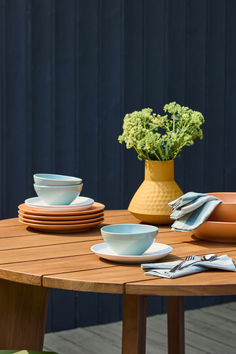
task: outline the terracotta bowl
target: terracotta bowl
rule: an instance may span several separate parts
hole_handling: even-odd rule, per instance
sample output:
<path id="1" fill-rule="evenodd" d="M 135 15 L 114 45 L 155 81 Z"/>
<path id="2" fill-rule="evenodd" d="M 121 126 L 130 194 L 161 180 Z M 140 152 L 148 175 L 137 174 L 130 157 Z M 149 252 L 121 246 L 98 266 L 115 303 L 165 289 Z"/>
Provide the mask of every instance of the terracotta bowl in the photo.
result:
<path id="1" fill-rule="evenodd" d="M 192 233 L 197 238 L 209 241 L 220 242 L 236 242 L 236 222 L 230 222 L 206 221 Z"/>
<path id="2" fill-rule="evenodd" d="M 221 204 L 219 204 L 209 217 L 208 221 L 213 221 L 232 222 L 236 222 L 236 192 L 218 192 L 216 193 L 207 193 L 207 194 L 215 196 L 223 201 Z"/>

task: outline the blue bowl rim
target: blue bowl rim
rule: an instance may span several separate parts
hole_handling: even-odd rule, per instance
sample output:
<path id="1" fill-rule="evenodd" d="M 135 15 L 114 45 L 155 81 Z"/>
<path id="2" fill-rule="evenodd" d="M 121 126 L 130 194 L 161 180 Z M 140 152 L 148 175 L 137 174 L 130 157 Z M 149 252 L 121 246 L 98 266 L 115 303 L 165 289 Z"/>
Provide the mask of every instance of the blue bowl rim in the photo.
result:
<path id="1" fill-rule="evenodd" d="M 41 173 L 37 173 L 32 176 L 35 177 L 36 177 L 42 180 L 59 181 L 63 182 L 63 180 L 68 182 L 69 181 L 77 181 L 81 183 L 82 181 L 82 179 L 78 177 L 71 176 L 58 174 Z M 62 178 L 57 180 L 56 178 L 52 178 L 54 177 L 64 177 Z"/>
<path id="2" fill-rule="evenodd" d="M 116 226 L 135 226 L 140 227 L 140 231 L 138 230 L 137 230 L 134 232 L 130 232 L 131 236 L 132 235 L 137 234 L 141 234 L 149 232 L 158 232 L 158 227 L 152 225 L 146 224 L 110 224 L 112 225 L 107 225 L 102 227 L 101 230 L 102 231 L 106 233 L 112 234 L 115 235 L 128 234 L 129 232 L 113 232 L 106 229 Z M 144 230 L 144 227 L 148 228 L 150 230 Z"/>
<path id="3" fill-rule="evenodd" d="M 81 184 L 64 185 L 42 185 L 34 184 L 34 187 L 38 188 L 47 189 L 65 189 L 69 188 L 68 189 L 73 187 L 74 188 L 81 186 L 81 188 L 83 187 L 83 183 L 79 183 Z"/>

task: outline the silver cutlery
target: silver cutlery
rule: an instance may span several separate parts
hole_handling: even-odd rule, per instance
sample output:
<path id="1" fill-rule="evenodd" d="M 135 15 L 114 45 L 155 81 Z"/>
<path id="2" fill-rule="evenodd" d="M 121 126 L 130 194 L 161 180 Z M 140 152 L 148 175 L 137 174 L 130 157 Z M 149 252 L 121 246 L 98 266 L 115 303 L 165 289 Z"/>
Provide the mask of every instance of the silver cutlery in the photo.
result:
<path id="1" fill-rule="evenodd" d="M 172 268 L 170 271 L 171 272 L 175 272 L 177 270 L 181 270 L 196 263 L 203 261 L 212 261 L 217 258 L 217 255 L 215 254 L 208 254 L 203 256 L 199 259 L 195 261 L 193 260 L 197 257 L 195 256 L 189 256 L 185 258 L 185 260 L 180 263 Z M 194 261 L 185 265 L 182 265 L 186 262 L 190 261 L 192 260 Z"/>
<path id="2" fill-rule="evenodd" d="M 195 261 L 187 265 L 185 265 L 180 268 L 181 270 L 196 263 L 203 261 L 212 261 L 217 258 L 217 255 L 213 254 L 211 254 L 201 257 L 201 259 L 197 261 Z"/>
<path id="3" fill-rule="evenodd" d="M 174 272 L 179 269 L 180 269 L 182 265 L 186 262 L 191 261 L 189 260 L 194 260 L 196 256 L 192 255 L 188 256 L 183 260 L 183 261 L 176 265 L 168 271 L 170 272 Z"/>

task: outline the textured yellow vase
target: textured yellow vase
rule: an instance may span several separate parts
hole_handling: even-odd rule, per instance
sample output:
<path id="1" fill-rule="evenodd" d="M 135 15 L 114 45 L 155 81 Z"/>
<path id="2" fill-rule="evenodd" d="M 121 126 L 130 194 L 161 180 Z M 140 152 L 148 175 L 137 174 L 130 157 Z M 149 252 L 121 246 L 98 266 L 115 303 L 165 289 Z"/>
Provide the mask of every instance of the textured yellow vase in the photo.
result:
<path id="1" fill-rule="evenodd" d="M 181 196 L 183 193 L 177 184 L 174 179 L 174 160 L 164 161 L 155 161 L 145 160 L 145 179 L 134 195 L 129 205 L 128 210 L 137 218 L 143 222 L 154 224 L 169 224 L 174 221 L 170 219 L 171 208 L 168 205 L 169 202 Z"/>

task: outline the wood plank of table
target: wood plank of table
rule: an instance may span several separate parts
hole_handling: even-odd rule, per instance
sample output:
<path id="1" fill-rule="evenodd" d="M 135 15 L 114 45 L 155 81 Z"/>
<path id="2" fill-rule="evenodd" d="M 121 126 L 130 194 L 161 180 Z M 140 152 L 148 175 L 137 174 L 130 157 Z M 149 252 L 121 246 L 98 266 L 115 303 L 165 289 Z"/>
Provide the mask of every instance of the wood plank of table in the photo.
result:
<path id="1" fill-rule="evenodd" d="M 109 263 L 104 261 L 93 254 L 86 255 L 74 256 L 70 256 L 59 258 L 38 260 L 34 261 L 26 262 L 15 263 L 5 264 L 0 264 L 0 278 L 23 283 L 37 285 L 42 285 L 42 276 L 62 272 L 67 273 L 67 272 L 87 270 L 108 268 L 109 267 L 114 267 L 117 265 L 114 263 Z"/>
<path id="2" fill-rule="evenodd" d="M 100 268 L 104 267 L 117 266 L 117 264 L 100 259 L 90 251 L 90 247 L 94 244 L 93 240 L 92 242 L 73 243 L 60 245 L 51 245 L 43 247 L 33 247 L 29 248 L 4 250 L 0 251 L 0 274 L 5 279 L 33 284 L 41 285 L 41 276 L 48 274 L 59 273 L 71 271 L 78 271 L 82 269 Z M 85 259 L 80 259 L 78 256 L 86 254 Z M 73 258 L 74 255 L 77 258 Z"/>
<path id="3" fill-rule="evenodd" d="M 108 267 L 112 266 L 117 267 L 120 269 L 125 266 L 131 269 L 132 274 L 134 272 L 133 268 L 136 267 L 138 271 L 133 274 L 131 278 L 134 281 L 146 280 L 147 278 L 141 270 L 139 265 L 134 266 L 128 265 L 122 265 L 99 258 L 90 251 L 90 248 L 93 242 L 83 242 L 79 243 L 75 243 L 62 245 L 54 245 L 42 247 L 27 248 L 21 249 L 0 251 L 0 274 L 4 279 L 13 280 L 19 279 L 19 281 L 28 283 L 39 284 L 41 276 L 51 274 L 63 274 L 66 272 L 77 271 L 86 269 L 93 269 L 101 267 Z M 163 259 L 163 261 L 168 261 L 183 258 L 193 249 L 190 243 L 173 245 L 173 253 Z M 199 247 L 199 245 L 195 245 L 194 253 L 197 255 L 201 255 L 205 254 L 205 248 Z M 80 264 L 82 260 L 79 257 L 85 255 L 85 260 L 83 260 L 82 269 Z M 124 283 L 130 281 L 130 277 L 127 281 L 124 278 Z M 226 251 L 228 250 L 229 246 L 226 246 Z M 88 257 L 88 264 L 86 261 L 86 257 Z M 220 251 L 217 248 L 213 251 Z M 219 247 L 217 243 L 215 247 Z M 78 258 L 73 259 L 73 257 L 78 257 Z M 221 252 L 223 251 L 220 247 Z"/>
<path id="4" fill-rule="evenodd" d="M 18 262 L 4 263 L 6 264 L 0 262 L 0 276 L 5 279 L 22 282 L 30 284 L 41 285 L 41 278 L 43 275 L 63 273 L 82 270 L 91 269 L 96 269 L 108 267 L 116 267 L 120 265 L 116 263 L 108 261 L 98 257 L 94 254 L 86 254 L 84 255 L 82 254 L 78 256 L 67 256 L 44 259 L 37 260 L 33 260 Z M 166 261 L 176 260 L 176 256 L 170 255 L 165 258 Z M 135 266 L 139 271 L 139 273 L 143 275 L 140 271 L 140 265 Z M 141 279 L 146 279 L 142 277 Z"/>
<path id="5" fill-rule="evenodd" d="M 30 236 L 32 235 L 44 238 L 49 237 L 55 238 L 55 236 L 72 238 L 73 237 L 83 237 L 86 239 L 90 239 L 90 237 L 97 236 L 101 235 L 100 228 L 106 224 L 125 223 L 133 223 L 137 221 L 128 211 L 105 211 L 104 214 L 105 216 L 104 221 L 101 226 L 84 232 L 63 234 L 59 233 L 44 233 L 28 228 L 23 225 L 19 223 L 17 218 L 2 220 L 0 222 L 0 239 L 7 238 L 23 236 Z M 182 242 L 186 241 L 191 240 L 191 233 L 183 233 L 170 231 L 170 226 L 160 226 L 159 231 L 157 237 L 158 242 L 171 243 Z"/>
<path id="6" fill-rule="evenodd" d="M 84 254 L 86 255 L 60 257 L 45 259 L 2 264 L 0 263 L 0 277 L 7 280 L 23 282 L 28 284 L 41 285 L 41 277 L 44 275 L 63 273 L 83 270 L 90 269 L 98 269 L 108 267 L 116 267 L 120 265 L 116 263 L 108 261 L 98 257 L 94 254 Z M 176 257 L 171 255 L 166 258 L 166 261 L 168 261 L 176 259 Z M 136 265 L 137 269 L 140 271 L 140 266 Z"/>
<path id="7" fill-rule="evenodd" d="M 3 237 L 1 233 L 1 227 L 0 229 L 0 250 L 29 247 L 33 247 L 54 244 L 68 243 L 73 242 L 93 240 L 96 242 L 96 240 L 103 240 L 101 234 L 100 229 L 92 229 L 85 232 L 68 234 L 44 233 L 39 233 L 28 231 L 27 234 L 18 235 L 18 228 L 12 233 L 10 228 L 10 235 L 6 232 Z M 191 233 L 170 232 L 166 233 L 165 232 L 158 234 L 156 242 L 165 243 L 171 245 L 177 243 L 190 243 L 193 245 L 202 245 L 200 247 L 211 248 L 213 243 L 211 242 L 198 240 L 192 237 Z M 221 248 L 225 248 L 225 244 L 220 243 L 216 243 L 216 247 Z M 14 241 L 12 237 L 18 237 Z M 19 227 L 20 232 L 22 228 L 23 227 Z"/>
<path id="8" fill-rule="evenodd" d="M 93 234 L 100 233 L 100 227 L 109 224 L 128 223 L 140 223 L 140 221 L 134 217 L 126 210 L 104 210 L 104 220 L 101 226 L 81 233 L 80 232 L 76 233 L 68 233 L 68 234 L 40 232 L 35 229 L 35 230 L 28 228 L 20 223 L 17 218 L 15 218 L 0 220 L 0 239 L 5 238 L 33 235 L 46 235 L 50 236 L 56 235 L 60 236 L 61 235 L 67 236 L 78 235 L 86 234 L 88 233 L 91 237 Z M 169 226 L 163 226 L 159 228 L 159 233 L 171 231 Z"/>
<path id="9" fill-rule="evenodd" d="M 0 251 L 0 264 L 10 263 L 14 263 L 30 261 L 38 260 L 42 259 L 57 258 L 87 254 L 92 254 L 90 247 L 94 245 L 94 239 L 93 241 L 75 242 L 63 244 L 50 245 L 38 247 L 23 248 L 15 249 L 9 249 Z M 96 239 L 96 243 L 100 243 L 100 241 Z"/>
<path id="10" fill-rule="evenodd" d="M 18 237 L 30 235 L 32 234 L 32 232 L 28 230 L 25 226 L 22 225 L 12 226 L 7 227 L 9 226 L 4 227 L 0 225 L 0 239 L 5 238 Z M 1 224 L 1 220 L 0 222 Z"/>
<path id="11" fill-rule="evenodd" d="M 218 271 L 206 271 L 200 273 L 189 275 L 188 276 L 174 279 L 169 279 L 156 277 L 154 278 L 150 276 L 150 280 L 141 281 L 133 282 L 126 283 L 125 290 L 127 294 L 153 295 L 168 296 L 202 296 L 225 295 L 232 295 L 236 294 L 236 272 Z"/>
<path id="12" fill-rule="evenodd" d="M 3 227 L 11 227 L 18 226 L 19 224 L 18 218 L 6 218 L 8 219 L 4 219 L 0 220 L 0 228 Z"/>
<path id="13" fill-rule="evenodd" d="M 18 235 L 14 241 L 12 233 L 10 238 L 5 233 L 5 237 L 0 237 L 0 251 L 7 249 L 21 248 L 42 246 L 67 243 L 80 242 L 94 240 L 94 244 L 98 241 L 103 241 L 101 234 L 100 229 L 96 230 L 98 229 L 79 233 L 65 234 L 52 234 L 36 233 L 28 231 L 27 235 L 23 234 L 20 238 Z M 165 234 L 162 233 L 158 236 L 157 241 L 163 243 L 163 241 L 169 244 L 187 241 L 191 241 L 191 238 L 187 236 L 179 235 L 181 233 Z"/>
<path id="14" fill-rule="evenodd" d="M 147 276 L 148 280 L 126 283 L 125 287 L 127 295 L 128 294 L 156 295 L 157 291 L 161 295 L 169 295 L 171 286 L 175 285 L 175 292 L 171 292 L 171 296 L 182 296 L 184 293 L 186 296 L 199 295 L 231 295 L 236 293 L 235 285 L 235 279 L 236 273 L 232 272 L 212 270 L 201 273 L 190 275 L 186 277 L 179 278 L 175 279 L 165 279 L 164 282 L 161 282 L 162 278 L 158 277 Z M 236 249 L 229 251 L 227 251 L 227 255 L 233 259 L 236 263 Z M 226 253 L 225 252 L 217 252 L 218 257 Z M 227 290 L 222 288 L 227 284 L 230 286 Z M 209 284 L 210 288 L 206 292 L 206 288 Z M 184 287 L 186 288 L 182 288 L 183 292 L 182 293 L 179 287 Z M 210 284 L 216 284 L 214 286 Z M 145 292 L 143 291 L 145 287 Z M 167 287 L 164 289 L 163 287 Z"/>
<path id="15" fill-rule="evenodd" d="M 162 231 L 164 232 L 159 232 L 156 238 L 156 242 L 158 242 L 170 245 L 170 244 L 184 242 L 191 242 L 193 241 L 191 233 L 185 233 L 181 232 L 169 231 L 170 232 Z"/>
<path id="16" fill-rule="evenodd" d="M 88 232 L 90 236 L 91 235 L 99 234 L 101 235 L 100 231 L 100 227 L 96 227 L 89 230 L 83 232 L 63 233 L 56 233 L 42 232 L 28 228 L 24 225 L 19 223 L 17 219 L 17 221 L 18 225 L 6 227 L 1 225 L 2 220 L 1 222 L 0 220 L 0 239 L 5 238 L 17 237 L 34 235 L 43 236 L 47 235 L 50 236 L 55 236 L 55 235 L 59 237 L 62 236 L 67 236 L 69 237 L 86 235 Z"/>
<path id="17" fill-rule="evenodd" d="M 211 288 L 212 295 L 219 294 L 222 289 L 219 289 L 218 285 L 234 285 L 236 290 L 235 279 L 236 273 L 220 271 L 208 271 L 207 273 L 195 274 L 190 276 L 177 279 L 166 279 L 145 275 L 144 272 L 139 265 L 125 265 L 117 265 L 112 268 L 106 268 L 101 271 L 99 269 L 95 270 L 79 272 L 54 274 L 43 276 L 43 286 L 59 288 L 71 290 L 107 292 L 116 293 L 116 292 L 121 293 L 123 291 L 128 294 L 149 295 L 167 295 L 176 296 L 185 294 L 186 295 L 204 295 L 204 287 L 212 284 L 213 286 L 215 281 L 217 285 Z M 173 288 L 174 281 L 180 281 L 181 285 Z M 235 290 L 231 288 L 225 292 L 232 294 Z M 178 252 L 183 252 L 180 247 Z M 210 276 L 211 281 L 207 282 Z M 189 285 L 193 286 L 191 291 L 191 289 Z M 234 254 L 236 258 L 236 250 Z M 192 282 L 190 277 L 193 277 Z M 182 292 L 182 286 L 184 290 Z"/>
<path id="18" fill-rule="evenodd" d="M 159 294 L 163 296 L 181 296 L 185 295 L 187 296 L 202 295 L 200 296 L 209 295 L 229 295 L 236 294 L 235 281 L 236 273 L 234 272 L 220 271 L 216 270 L 214 271 L 208 271 L 175 279 L 165 279 L 159 277 L 149 276 L 147 274 L 147 279 L 143 281 L 131 282 L 127 282 L 125 286 L 125 290 L 127 294 L 154 295 Z M 227 250 L 227 252 L 221 249 L 214 251 L 218 256 L 226 254 L 236 262 L 236 252 L 235 245 L 231 244 L 232 248 Z M 171 288 L 174 284 L 175 291 L 170 292 Z M 229 289 L 222 289 L 229 284 Z M 209 284 L 210 289 L 206 291 Z M 201 252 L 197 255 L 202 256 Z M 225 245 L 225 247 L 229 247 L 229 245 Z M 160 281 L 164 280 L 164 282 Z"/>
<path id="19" fill-rule="evenodd" d="M 73 290 L 93 292 L 116 293 L 120 294 L 124 293 L 124 284 L 128 281 L 133 281 L 134 279 L 141 280 L 145 280 L 146 278 L 140 266 L 128 265 L 116 265 L 115 267 L 111 267 L 102 269 L 65 273 L 55 274 L 43 276 L 43 286 L 47 287 L 64 289 Z"/>
<path id="20" fill-rule="evenodd" d="M 208 271 L 203 273 L 191 275 L 182 278 L 174 279 L 167 279 L 150 276 L 145 275 L 143 271 L 139 268 L 132 268 L 127 266 L 122 268 L 120 267 L 106 268 L 102 270 L 93 270 L 89 271 L 65 273 L 43 276 L 43 286 L 71 290 L 98 292 L 121 293 L 144 295 L 174 296 L 213 295 L 225 295 L 236 294 L 236 290 L 235 273 L 220 271 Z"/>
<path id="21" fill-rule="evenodd" d="M 82 236 L 80 237 L 86 236 L 101 235 L 100 229 L 99 225 L 86 231 L 80 232 L 56 233 L 58 232 L 41 232 L 35 229 L 29 228 L 24 225 L 19 223 L 17 218 L 16 218 L 18 224 L 14 226 L 4 227 L 1 224 L 3 220 L 0 221 L 0 239 L 3 238 L 7 238 L 25 236 L 35 235 L 42 236 L 42 237 L 46 235 L 50 236 L 67 237 L 65 236 L 71 237 Z M 103 225 L 103 223 L 101 223 L 101 228 Z"/>
<path id="22" fill-rule="evenodd" d="M 106 210 L 105 208 L 104 213 L 104 222 L 107 223 L 113 224 L 124 223 L 136 223 L 134 224 L 140 223 L 140 220 L 139 220 L 132 215 L 128 210 Z"/>
<path id="23" fill-rule="evenodd" d="M 118 224 L 129 223 L 133 223 L 137 224 L 141 222 L 140 220 L 136 218 L 127 210 L 105 210 L 104 213 L 104 224 Z M 159 233 L 163 233 L 171 231 L 170 230 L 170 225 L 158 225 Z"/>
<path id="24" fill-rule="evenodd" d="M 62 234 L 33 234 L 31 233 L 26 236 L 24 236 L 13 238 L 14 237 L 6 238 L 0 238 L 0 255 L 3 250 L 12 249 L 39 247 L 50 245 L 54 245 L 74 243 L 89 241 L 93 241 L 95 243 L 103 241 L 99 231 L 91 233 L 71 234 L 66 235 Z M 1 263 L 1 257 L 0 260 Z"/>

